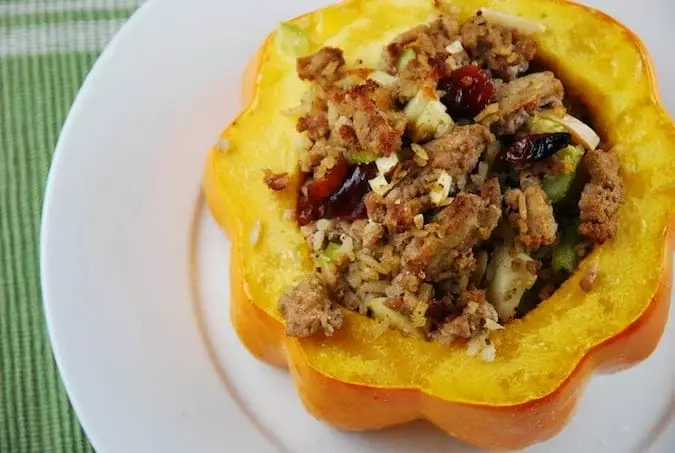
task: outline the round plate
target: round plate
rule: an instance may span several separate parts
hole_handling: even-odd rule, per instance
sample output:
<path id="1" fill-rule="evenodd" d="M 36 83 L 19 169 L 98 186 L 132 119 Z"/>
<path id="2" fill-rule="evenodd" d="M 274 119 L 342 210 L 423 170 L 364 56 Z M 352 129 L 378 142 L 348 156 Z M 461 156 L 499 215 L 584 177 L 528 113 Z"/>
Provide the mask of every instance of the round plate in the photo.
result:
<path id="1" fill-rule="evenodd" d="M 48 182 L 42 230 L 41 261 L 45 309 L 55 356 L 69 395 L 87 434 L 99 452 L 213 452 L 234 451 L 343 452 L 476 451 L 443 435 L 429 424 L 420 422 L 375 433 L 343 433 L 312 419 L 301 407 L 288 374 L 258 362 L 246 352 L 233 333 L 228 314 L 228 244 L 206 211 L 200 193 L 200 180 L 207 151 L 225 125 L 237 114 L 241 69 L 267 33 L 281 20 L 320 6 L 316 0 L 270 1 L 250 0 L 236 4 L 214 0 L 162 0 L 148 3 L 132 18 L 101 57 L 82 88 L 62 132 Z M 557 438 L 527 450 L 534 452 L 602 452 L 673 451 L 675 436 L 672 420 L 674 410 L 675 332 L 672 321 L 658 350 L 645 364 L 619 374 L 593 377 L 574 419 Z M 653 51 L 661 80 L 673 80 L 675 63 L 671 58 L 672 24 L 675 18 L 675 4 L 670 1 L 596 1 L 590 2 L 631 25 Z M 664 100 L 671 109 L 675 108 L 675 88 L 665 85 Z"/>

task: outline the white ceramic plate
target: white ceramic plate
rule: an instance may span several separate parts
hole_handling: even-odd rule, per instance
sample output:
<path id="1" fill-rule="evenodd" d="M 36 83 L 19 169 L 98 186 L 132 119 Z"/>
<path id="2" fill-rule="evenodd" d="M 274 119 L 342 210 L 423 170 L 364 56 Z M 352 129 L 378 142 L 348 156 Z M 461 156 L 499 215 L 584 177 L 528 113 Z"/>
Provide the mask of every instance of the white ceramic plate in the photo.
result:
<path id="1" fill-rule="evenodd" d="M 205 210 L 200 195 L 200 180 L 207 151 L 226 123 L 237 113 L 240 71 L 263 38 L 279 21 L 325 4 L 317 0 L 223 2 L 218 0 L 165 0 L 150 2 L 133 17 L 101 57 L 83 87 L 63 129 L 49 179 L 42 230 L 42 276 L 46 315 L 56 359 L 72 402 L 89 437 L 99 452 L 348 452 L 473 451 L 422 422 L 377 433 L 341 433 L 309 417 L 302 408 L 287 374 L 253 360 L 238 342 L 228 318 L 228 244 Z M 557 438 L 527 450 L 533 452 L 600 452 L 675 451 L 674 423 L 675 331 L 672 321 L 657 352 L 643 365 L 616 375 L 594 377 L 571 424 Z M 589 2 L 626 22 L 642 36 L 654 54 L 667 106 L 675 112 L 674 62 L 671 52 L 675 6 L 670 0 L 630 1 L 595 0 Z"/>

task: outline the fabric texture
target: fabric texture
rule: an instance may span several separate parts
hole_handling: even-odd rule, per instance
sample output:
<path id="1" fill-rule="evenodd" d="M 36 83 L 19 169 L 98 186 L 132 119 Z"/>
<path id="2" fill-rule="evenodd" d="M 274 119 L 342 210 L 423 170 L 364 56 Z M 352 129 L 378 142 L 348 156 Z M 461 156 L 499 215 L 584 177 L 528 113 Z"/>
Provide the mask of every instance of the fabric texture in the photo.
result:
<path id="1" fill-rule="evenodd" d="M 38 247 L 41 210 L 47 174 L 58 134 L 80 85 L 100 52 L 113 35 L 144 0 L 0 0 L 0 453 L 64 453 L 93 451 L 69 403 L 52 356 L 44 319 L 40 288 Z"/>

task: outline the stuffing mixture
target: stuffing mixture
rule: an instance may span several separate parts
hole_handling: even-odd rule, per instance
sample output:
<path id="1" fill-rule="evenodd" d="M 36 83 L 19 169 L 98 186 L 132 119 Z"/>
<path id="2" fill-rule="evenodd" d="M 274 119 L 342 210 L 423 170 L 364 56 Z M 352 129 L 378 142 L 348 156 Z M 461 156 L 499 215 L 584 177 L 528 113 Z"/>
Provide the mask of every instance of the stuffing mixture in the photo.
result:
<path id="1" fill-rule="evenodd" d="M 462 24 L 454 14 L 443 13 L 436 21 L 405 31 L 384 48 L 379 68 L 347 67 L 342 49 L 327 47 L 297 60 L 297 75 L 309 85 L 306 95 L 300 102 L 297 130 L 308 143 L 299 162 L 302 180 L 294 217 L 314 255 L 315 271 L 281 297 L 278 306 L 286 321 L 288 335 L 302 337 L 315 334 L 331 335 L 343 326 L 343 308 L 372 318 L 407 335 L 447 345 L 459 340 L 483 339 L 488 346 L 490 332 L 535 308 L 565 281 L 594 246 L 612 240 L 616 230 L 616 213 L 623 195 L 618 161 L 613 151 L 599 148 L 600 142 L 581 103 L 566 96 L 562 81 L 536 64 L 538 23 L 484 9 Z M 285 190 L 291 175 L 266 171 L 263 178 L 271 191 Z M 584 291 L 591 291 L 598 269 L 594 262 L 580 284 Z"/>

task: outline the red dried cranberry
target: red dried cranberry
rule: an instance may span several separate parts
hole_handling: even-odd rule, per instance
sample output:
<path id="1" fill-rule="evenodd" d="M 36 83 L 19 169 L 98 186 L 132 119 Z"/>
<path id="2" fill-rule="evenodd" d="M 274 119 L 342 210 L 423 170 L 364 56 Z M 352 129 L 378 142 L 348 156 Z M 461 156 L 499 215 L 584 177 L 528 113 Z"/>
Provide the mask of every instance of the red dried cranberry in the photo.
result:
<path id="1" fill-rule="evenodd" d="M 513 137 L 509 136 L 502 138 L 509 144 L 503 157 L 507 162 L 514 163 L 521 163 L 532 162 L 544 159 L 554 154 L 561 149 L 571 144 L 571 136 L 569 133 L 562 132 L 556 133 L 533 134 L 520 137 Z"/>
<path id="2" fill-rule="evenodd" d="M 453 307 L 452 300 L 448 298 L 440 299 L 434 298 L 429 301 L 429 305 L 425 313 L 425 317 L 432 321 L 435 324 L 442 324 L 448 316 L 453 313 Z"/>
<path id="3" fill-rule="evenodd" d="M 296 207 L 296 219 L 297 223 L 301 226 L 307 225 L 309 223 L 318 219 L 319 217 L 317 212 L 318 208 L 318 205 L 310 200 L 308 196 L 301 191 L 300 190 L 299 194 Z"/>
<path id="4" fill-rule="evenodd" d="M 362 199 L 370 189 L 368 181 L 377 175 L 377 169 L 374 163 L 358 165 L 347 178 L 339 189 L 329 196 L 324 205 L 325 210 L 324 215 L 327 218 L 346 218 L 353 219 L 361 217 L 365 214 L 365 205 Z"/>
<path id="5" fill-rule="evenodd" d="M 308 183 L 306 193 L 300 190 L 296 207 L 296 217 L 298 224 L 302 226 L 321 218 L 341 218 L 352 220 L 366 217 L 366 210 L 363 198 L 370 189 L 368 180 L 376 176 L 377 170 L 375 164 L 371 163 L 351 167 L 347 165 L 346 175 L 336 187 L 334 183 L 337 179 L 336 173 L 332 171 L 323 178 Z M 335 168 L 342 174 L 342 168 Z M 328 189 L 332 190 L 327 193 Z"/>
<path id="6" fill-rule="evenodd" d="M 448 77 L 441 78 L 438 83 L 438 89 L 446 93 L 441 100 L 447 108 L 450 115 L 456 118 L 472 118 L 479 114 L 487 105 L 495 92 L 495 88 L 493 83 L 487 73 L 483 71 L 475 65 L 467 65 L 453 71 Z"/>
<path id="7" fill-rule="evenodd" d="M 345 180 L 350 169 L 349 163 L 344 159 L 340 159 L 332 168 L 327 171 L 323 178 L 312 180 L 307 186 L 307 192 L 308 196 L 312 201 L 319 202 L 324 200 L 334 192 L 339 189 L 342 184 Z"/>

